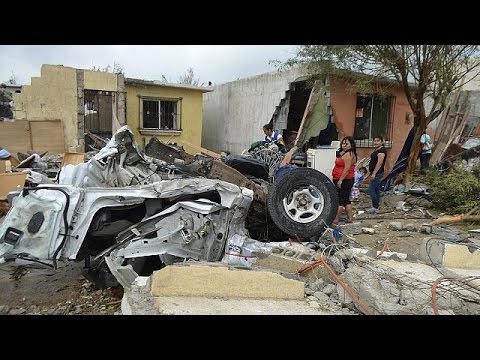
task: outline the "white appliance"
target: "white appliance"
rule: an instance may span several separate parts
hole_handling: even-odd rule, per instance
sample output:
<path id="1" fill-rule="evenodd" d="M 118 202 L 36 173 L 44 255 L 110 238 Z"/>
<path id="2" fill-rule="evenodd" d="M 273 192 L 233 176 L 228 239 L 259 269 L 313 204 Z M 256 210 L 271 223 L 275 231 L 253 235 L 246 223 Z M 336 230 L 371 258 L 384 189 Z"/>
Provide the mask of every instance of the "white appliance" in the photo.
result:
<path id="1" fill-rule="evenodd" d="M 327 176 L 332 181 L 332 169 L 333 169 L 336 157 L 336 152 L 339 148 L 340 144 L 340 141 L 332 141 L 331 145 L 320 146 L 314 149 L 307 149 L 307 167 L 313 168 L 321 172 Z"/>

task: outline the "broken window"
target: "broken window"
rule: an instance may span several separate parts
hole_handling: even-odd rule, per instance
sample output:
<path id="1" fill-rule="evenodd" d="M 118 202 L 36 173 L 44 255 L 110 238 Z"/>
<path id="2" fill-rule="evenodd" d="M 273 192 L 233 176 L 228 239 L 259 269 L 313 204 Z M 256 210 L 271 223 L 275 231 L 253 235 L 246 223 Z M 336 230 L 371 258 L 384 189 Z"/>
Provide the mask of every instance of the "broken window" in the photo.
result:
<path id="1" fill-rule="evenodd" d="M 173 130 L 180 130 L 179 118 L 177 100 L 163 100 L 143 99 L 143 129 L 150 129 Z"/>
<path id="2" fill-rule="evenodd" d="M 357 143 L 357 146 L 370 146 L 375 136 L 382 136 L 386 140 L 390 140 L 391 112 L 393 101 L 393 97 L 373 95 L 357 95 L 357 102 L 355 114 L 355 120 L 354 137 Z"/>

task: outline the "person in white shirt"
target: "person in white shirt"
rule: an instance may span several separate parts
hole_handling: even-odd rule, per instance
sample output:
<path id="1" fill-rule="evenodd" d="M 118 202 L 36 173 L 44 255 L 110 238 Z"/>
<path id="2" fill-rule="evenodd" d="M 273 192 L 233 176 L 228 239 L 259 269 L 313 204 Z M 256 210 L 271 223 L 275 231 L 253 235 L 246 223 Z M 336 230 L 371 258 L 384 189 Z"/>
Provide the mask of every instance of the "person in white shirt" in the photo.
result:
<path id="1" fill-rule="evenodd" d="M 429 164 L 432 154 L 432 150 L 433 144 L 429 135 L 424 131 L 420 139 L 420 144 L 421 148 L 420 153 L 420 160 L 421 166 L 420 170 L 423 171 L 428 168 L 429 168 Z"/>
<path id="2" fill-rule="evenodd" d="M 285 145 L 282 135 L 277 132 L 273 131 L 273 126 L 269 123 L 270 124 L 265 124 L 263 127 L 263 131 L 265 135 L 264 141 L 267 142 L 278 142 L 284 145 Z"/>

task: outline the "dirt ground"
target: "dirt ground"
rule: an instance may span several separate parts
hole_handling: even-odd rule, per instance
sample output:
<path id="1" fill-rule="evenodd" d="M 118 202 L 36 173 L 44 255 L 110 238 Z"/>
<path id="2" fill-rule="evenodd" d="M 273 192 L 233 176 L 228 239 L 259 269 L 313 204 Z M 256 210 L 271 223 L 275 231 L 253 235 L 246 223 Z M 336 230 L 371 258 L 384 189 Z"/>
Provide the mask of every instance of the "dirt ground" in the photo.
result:
<path id="1" fill-rule="evenodd" d="M 416 201 L 417 199 L 403 195 L 399 195 L 389 194 L 382 197 L 380 211 L 376 214 L 358 214 L 371 206 L 371 201 L 367 194 L 362 193 L 360 197 L 360 201 L 352 204 L 354 215 L 354 224 L 345 226 L 345 232 L 354 238 L 353 246 L 358 247 L 373 248 L 379 250 L 399 252 L 409 255 L 411 259 L 415 259 L 418 255 L 420 246 L 424 238 L 429 235 L 419 231 L 423 224 L 429 224 L 433 217 L 437 217 L 439 212 L 435 210 L 430 210 L 420 206 L 404 204 L 406 208 L 411 208 L 407 212 L 396 209 L 397 203 L 410 200 Z M 413 231 L 403 230 L 398 231 L 390 228 L 389 225 L 393 222 L 401 222 L 403 227 L 409 224 L 413 225 Z M 376 231 L 372 235 L 360 232 L 362 228 L 372 228 Z M 352 230 L 348 229 L 350 227 L 354 228 Z"/>
<path id="2" fill-rule="evenodd" d="M 122 287 L 103 290 L 96 290 L 82 275 L 83 262 L 75 262 L 64 264 L 60 263 L 59 268 L 55 270 L 39 264 L 39 265 L 16 260 L 18 261 L 0 264 L 0 315 L 8 314 L 21 315 L 63 315 L 67 314 L 84 315 L 111 315 L 119 311 L 123 291 Z"/>
<path id="3" fill-rule="evenodd" d="M 122 287 L 103 290 L 96 290 L 82 275 L 83 262 L 60 263 L 57 270 L 51 269 L 39 264 L 29 263 L 18 261 L 0 264 L 0 314 L 41 314 L 108 315 L 119 314 L 123 291 Z M 372 215 L 357 213 L 371 206 L 368 194 L 362 193 L 359 202 L 354 204 L 354 223 L 339 228 L 348 235 L 352 246 L 373 249 L 406 253 L 412 261 L 418 257 L 420 243 L 428 234 L 417 231 L 422 224 L 428 224 L 431 220 L 430 215 L 437 218 L 438 212 L 434 210 L 427 210 L 419 206 L 413 206 L 410 211 L 395 210 L 397 203 L 406 200 L 406 195 L 385 195 L 382 200 L 380 213 Z M 388 227 L 390 222 L 401 222 L 403 226 L 407 224 L 412 224 L 416 231 L 394 231 Z M 361 232 L 364 227 L 376 229 L 374 234 L 366 234 Z"/>

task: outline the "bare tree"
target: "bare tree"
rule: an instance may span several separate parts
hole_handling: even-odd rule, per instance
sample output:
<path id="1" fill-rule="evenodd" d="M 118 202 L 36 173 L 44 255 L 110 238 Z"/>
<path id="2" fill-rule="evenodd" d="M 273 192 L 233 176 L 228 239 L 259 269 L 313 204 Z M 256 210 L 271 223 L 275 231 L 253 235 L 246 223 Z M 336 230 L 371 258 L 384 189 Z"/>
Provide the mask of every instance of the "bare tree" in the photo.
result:
<path id="1" fill-rule="evenodd" d="M 125 73 L 122 65 L 121 64 L 114 61 L 113 69 L 113 73 L 114 73 L 118 75 L 125 75 Z"/>
<path id="2" fill-rule="evenodd" d="M 358 74 L 367 74 L 372 76 L 361 76 L 353 77 L 354 81 L 353 88 L 360 92 L 367 92 L 375 87 L 375 77 L 387 78 L 397 82 L 404 92 L 414 115 L 415 134 L 408 161 L 408 165 L 404 182 L 409 182 L 415 168 L 419 147 L 419 142 L 421 135 L 429 123 L 435 119 L 445 108 L 450 94 L 463 85 L 464 78 L 467 73 L 473 74 L 470 81 L 477 77 L 480 63 L 477 59 L 479 47 L 471 45 L 303 45 L 298 47 L 295 57 L 288 59 L 285 63 L 275 62 L 282 67 L 288 67 L 299 64 L 305 64 L 311 74 L 332 75 L 342 76 L 348 70 Z M 426 98 L 430 98 L 433 106 L 427 112 L 424 101 Z"/>
<path id="3" fill-rule="evenodd" d="M 99 67 L 93 66 L 92 70 L 94 71 L 101 72 L 112 72 L 110 71 L 111 67 L 112 66 L 108 65 L 104 67 L 98 66 Z"/>
<path id="4" fill-rule="evenodd" d="M 103 67 L 101 66 L 97 66 L 99 67 L 93 66 L 92 69 L 93 71 L 106 72 L 110 72 L 119 75 L 119 74 L 124 75 L 125 75 L 125 73 L 122 65 L 121 64 L 114 61 L 113 66 L 113 68 L 110 64 L 106 64 L 108 65 Z"/>
<path id="5" fill-rule="evenodd" d="M 191 85 L 198 86 L 200 79 L 198 78 L 195 79 L 193 67 L 192 69 L 191 67 L 187 69 L 185 74 L 181 75 L 178 80 L 178 83 L 183 84 L 187 84 Z"/>
<path id="6" fill-rule="evenodd" d="M 17 83 L 17 79 L 16 75 L 15 75 L 12 70 L 11 75 L 8 81 L 6 82 L 9 84 L 16 85 Z"/>

